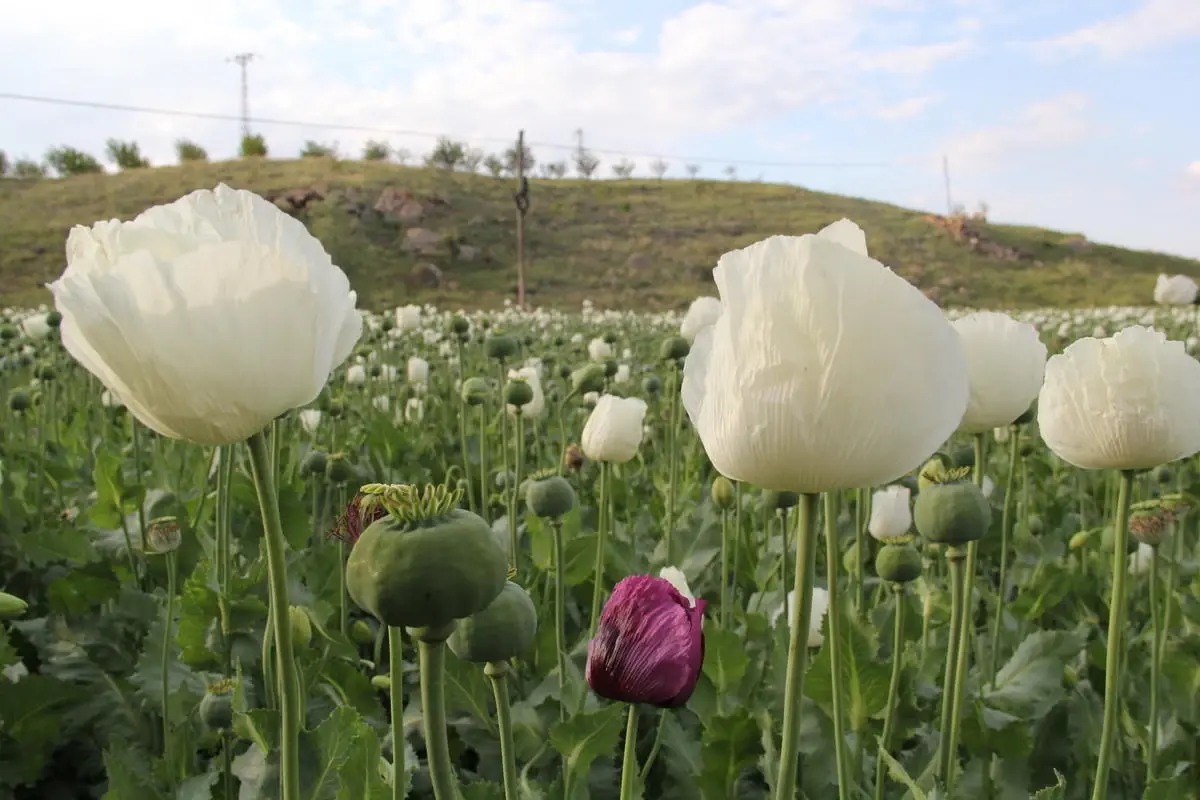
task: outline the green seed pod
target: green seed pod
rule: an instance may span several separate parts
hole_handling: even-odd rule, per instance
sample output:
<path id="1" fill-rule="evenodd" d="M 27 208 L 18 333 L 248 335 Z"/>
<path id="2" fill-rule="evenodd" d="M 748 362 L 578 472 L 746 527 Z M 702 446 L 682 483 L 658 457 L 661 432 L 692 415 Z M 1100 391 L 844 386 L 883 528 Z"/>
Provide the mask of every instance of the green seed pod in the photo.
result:
<path id="1" fill-rule="evenodd" d="M 391 692 L 391 681 L 389 676 L 385 675 L 376 675 L 371 678 L 371 684 L 374 689 Z"/>
<path id="2" fill-rule="evenodd" d="M 62 316 L 60 312 L 56 310 L 54 310 L 47 313 L 45 320 L 48 326 L 52 328 L 56 328 L 60 327 L 62 320 Z"/>
<path id="3" fill-rule="evenodd" d="M 479 377 L 473 377 L 464 381 L 461 388 L 460 395 L 464 403 L 470 406 L 479 406 L 486 402 L 491 393 L 491 389 L 486 379 Z"/>
<path id="4" fill-rule="evenodd" d="M 560 518 L 573 509 L 576 503 L 576 494 L 570 483 L 563 477 L 555 475 L 528 482 L 526 493 L 526 502 L 529 509 L 535 516 L 543 518 Z"/>
<path id="5" fill-rule="evenodd" d="M 470 329 L 470 323 L 466 318 L 459 315 L 455 315 L 450 322 L 450 328 L 452 333 L 458 337 L 461 338 L 467 335 Z"/>
<path id="6" fill-rule="evenodd" d="M 616 333 L 610 331 L 603 334 L 602 338 L 604 342 L 610 345 L 614 344 L 618 341 L 618 337 Z"/>
<path id="7" fill-rule="evenodd" d="M 726 511 L 733 508 L 736 500 L 735 489 L 731 481 L 724 476 L 718 475 L 714 480 L 711 489 L 711 498 L 714 505 L 719 510 Z"/>
<path id="8" fill-rule="evenodd" d="M 368 373 L 370 377 L 377 378 L 381 375 L 382 371 L 381 366 L 377 364 L 371 364 L 368 369 Z"/>
<path id="9" fill-rule="evenodd" d="M 686 358 L 690 350 L 690 346 L 686 339 L 680 336 L 672 336 L 663 341 L 660 347 L 660 357 L 662 361 L 678 361 Z"/>
<path id="10" fill-rule="evenodd" d="M 518 340 L 514 337 L 506 334 L 492 334 L 484 340 L 484 352 L 486 357 L 501 361 L 507 360 L 514 357 L 519 353 L 520 347 Z"/>
<path id="11" fill-rule="evenodd" d="M 929 459 L 921 468 L 918 473 L 918 490 L 922 491 L 930 485 L 947 481 L 950 472 L 955 466 L 951 458 L 945 454 L 939 452 Z"/>
<path id="12" fill-rule="evenodd" d="M 1171 469 L 1166 466 L 1158 466 L 1153 471 L 1153 476 L 1155 481 L 1159 484 L 1167 484 L 1171 482 L 1174 476 Z"/>
<path id="13" fill-rule="evenodd" d="M 369 623 L 366 620 L 360 619 L 355 621 L 351 624 L 349 633 L 352 641 L 359 645 L 364 645 L 372 643 L 374 639 L 374 634 Z"/>
<path id="14" fill-rule="evenodd" d="M 596 391 L 600 391 L 604 388 L 605 372 L 604 366 L 592 363 L 584 366 L 574 371 L 571 375 L 572 392 L 579 394 Z"/>
<path id="15" fill-rule="evenodd" d="M 15 339 L 17 335 L 17 331 L 15 327 L 11 325 L 0 326 L 0 341 L 6 342 Z"/>
<path id="16" fill-rule="evenodd" d="M 353 476 L 353 470 L 351 466 L 343 457 L 335 456 L 329 456 L 327 460 L 325 474 L 327 479 L 332 482 L 338 484 L 344 483 L 350 480 Z"/>
<path id="17" fill-rule="evenodd" d="M 148 523 L 146 530 L 147 542 L 152 554 L 165 555 L 171 553 L 178 549 L 182 543 L 182 533 L 181 526 L 177 518 L 172 516 L 166 516 L 153 519 Z"/>
<path id="18" fill-rule="evenodd" d="M 610 378 L 614 377 L 617 373 L 619 369 L 619 364 L 614 360 L 610 359 L 605 361 L 603 365 L 605 377 Z"/>
<path id="19" fill-rule="evenodd" d="M 1104 552 L 1109 553 L 1113 553 L 1115 546 L 1115 530 L 1111 524 L 1105 526 L 1101 531 L 1101 547 Z M 1126 553 L 1130 554 L 1134 552 L 1138 549 L 1138 542 L 1136 538 L 1128 535 L 1126 545 Z"/>
<path id="20" fill-rule="evenodd" d="M 485 609 L 503 588 L 507 577 L 507 556 L 487 521 L 468 511 L 456 508 L 445 511 L 429 514 L 410 511 L 403 520 L 389 514 L 370 525 L 355 544 L 346 566 L 346 584 L 351 599 L 387 626 L 422 628 L 442 626 Z"/>
<path id="21" fill-rule="evenodd" d="M 344 413 L 344 405 L 338 400 L 330 400 L 328 407 L 324 410 L 333 418 L 340 418 Z"/>
<path id="22" fill-rule="evenodd" d="M 500 593 L 487 608 L 459 622 L 447 641 L 448 646 L 461 659 L 475 663 L 481 663 L 505 661 L 523 654 L 532 646 L 537 629 L 537 611 L 527 592 L 516 583 L 507 582 Z"/>
<path id="23" fill-rule="evenodd" d="M 917 529 L 926 540 L 953 546 L 962 545 L 982 538 L 990 525 L 992 513 L 991 508 L 981 489 L 972 482 L 959 480 L 946 483 L 933 483 L 923 488 L 913 504 L 913 517 Z"/>
<path id="24" fill-rule="evenodd" d="M 1022 458 L 1028 458 L 1034 455 L 1036 451 L 1036 448 L 1034 444 L 1029 442 L 1023 442 L 1019 447 L 1019 453 Z"/>
<path id="25" fill-rule="evenodd" d="M 505 404 L 511 406 L 522 407 L 533 401 L 534 394 L 533 389 L 525 379 L 515 379 L 507 382 L 503 392 Z"/>
<path id="26" fill-rule="evenodd" d="M 842 564 L 845 571 L 852 576 L 857 576 L 861 567 L 860 560 L 858 554 L 858 541 L 853 541 L 843 554 Z"/>
<path id="27" fill-rule="evenodd" d="M 293 648 L 299 650 L 307 647 L 311 642 L 313 633 L 311 620 L 306 609 L 299 606 L 289 606 L 289 618 L 291 630 Z"/>
<path id="28" fill-rule="evenodd" d="M 921 575 L 923 566 L 920 553 L 910 544 L 884 544 L 877 553 L 875 563 L 876 573 L 882 580 L 893 583 L 909 583 Z"/>
<path id="29" fill-rule="evenodd" d="M 1092 531 L 1079 531 L 1072 535 L 1069 541 L 1069 549 L 1073 550 L 1077 550 L 1085 546 L 1090 538 Z M 1108 548 L 1111 551 L 1111 541 Z"/>
<path id="30" fill-rule="evenodd" d="M 12 411 L 17 412 L 23 412 L 29 410 L 32 406 L 32 399 L 29 393 L 23 390 L 13 390 L 9 396 L 9 406 Z"/>
<path id="31" fill-rule="evenodd" d="M 300 470 L 303 475 L 310 476 L 324 476 L 326 472 L 328 458 L 325 452 L 318 450 L 310 450 L 302 460 L 300 466 Z"/>
<path id="32" fill-rule="evenodd" d="M 210 730 L 217 731 L 229 730 L 232 726 L 234 714 L 233 706 L 232 681 L 219 683 L 209 687 L 199 704 L 198 715 L 203 725 Z"/>
<path id="33" fill-rule="evenodd" d="M 36 371 L 37 378 L 44 382 L 50 382 L 56 379 L 56 369 L 51 365 L 46 364 L 39 367 Z"/>
<path id="34" fill-rule="evenodd" d="M 25 613 L 28 608 L 27 602 L 21 598 L 15 596 L 5 592 L 0 592 L 0 619 L 9 619 L 17 617 Z"/>
<path id="35" fill-rule="evenodd" d="M 385 316 L 382 320 L 380 326 L 381 326 L 381 330 L 385 332 L 390 331 L 395 328 L 395 322 L 393 316 Z"/>
<path id="36" fill-rule="evenodd" d="M 565 380 L 570 378 L 572 373 L 569 365 L 564 363 L 558 367 L 558 374 L 560 378 Z"/>
<path id="37" fill-rule="evenodd" d="M 662 391 L 662 380 L 656 375 L 651 374 L 645 377 L 642 382 L 643 391 L 650 396 L 656 396 Z"/>

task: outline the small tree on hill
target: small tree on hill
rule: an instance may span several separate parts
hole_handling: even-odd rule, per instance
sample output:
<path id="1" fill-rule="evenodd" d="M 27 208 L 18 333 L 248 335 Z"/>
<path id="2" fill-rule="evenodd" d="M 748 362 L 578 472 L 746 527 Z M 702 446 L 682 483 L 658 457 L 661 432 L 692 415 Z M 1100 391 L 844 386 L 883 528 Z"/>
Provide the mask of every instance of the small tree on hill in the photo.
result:
<path id="1" fill-rule="evenodd" d="M 412 154 L 408 149 L 402 148 L 397 148 L 392 153 L 393 157 L 397 163 L 403 165 L 407 163 L 412 156 Z"/>
<path id="2" fill-rule="evenodd" d="M 106 153 L 108 160 L 114 164 L 123 171 L 133 169 L 147 168 L 150 164 L 148 160 L 141 155 L 139 145 L 133 141 L 122 141 L 110 138 L 106 144 Z"/>
<path id="3" fill-rule="evenodd" d="M 208 160 L 208 155 L 205 149 L 199 145 L 187 139 L 180 139 L 175 144 L 176 151 L 178 160 L 182 163 L 191 162 L 204 162 Z"/>
<path id="4" fill-rule="evenodd" d="M 247 134 L 241 139 L 240 148 L 240 153 L 242 158 L 258 157 L 265 158 L 268 154 L 268 147 L 262 134 Z"/>
<path id="5" fill-rule="evenodd" d="M 4 177 L 8 174 L 10 167 L 9 159 L 6 153 L 2 150 L 0 150 L 0 177 Z"/>
<path id="6" fill-rule="evenodd" d="M 103 172 L 103 168 L 99 161 L 89 154 L 68 146 L 59 146 L 48 151 L 45 158 L 46 163 L 61 177 Z"/>
<path id="7" fill-rule="evenodd" d="M 505 161 L 496 154 L 488 154 L 483 161 L 483 167 L 491 176 L 497 178 L 503 175 L 506 169 Z"/>
<path id="8" fill-rule="evenodd" d="M 669 169 L 669 163 L 659 157 L 650 163 L 650 169 L 653 175 L 659 180 L 663 180 L 666 173 Z"/>
<path id="9" fill-rule="evenodd" d="M 439 137 L 434 148 L 426 157 L 426 162 L 428 166 L 449 170 L 453 170 L 462 165 L 467 154 L 467 148 L 464 143 L 453 140 L 448 137 Z"/>
<path id="10" fill-rule="evenodd" d="M 477 148 L 471 148 L 467 149 L 463 156 L 462 169 L 467 172 L 474 173 L 478 172 L 484 160 L 485 156 L 484 152 Z"/>
<path id="11" fill-rule="evenodd" d="M 591 178 L 600 164 L 600 160 L 588 149 L 581 146 L 574 151 L 573 158 L 573 163 L 576 173 L 581 177 L 587 179 Z"/>
<path id="12" fill-rule="evenodd" d="M 504 161 L 505 171 L 512 175 L 516 175 L 518 166 L 518 154 L 516 144 L 515 144 L 506 149 L 503 157 Z M 532 175 L 537 162 L 530 148 L 527 144 L 523 144 L 522 149 L 521 158 L 523 169 L 525 175 Z"/>
<path id="13" fill-rule="evenodd" d="M 373 140 L 368 140 L 364 146 L 363 157 L 363 161 L 387 161 L 391 154 L 391 148 L 389 144 L 385 142 Z"/>
<path id="14" fill-rule="evenodd" d="M 690 179 L 695 179 L 699 173 L 701 168 L 700 165 L 692 163 L 694 164 L 687 164 L 685 168 L 688 175 Z"/>
<path id="15" fill-rule="evenodd" d="M 300 154 L 302 158 L 323 158 L 336 159 L 337 155 L 337 141 L 330 144 L 307 140 Z"/>
<path id="16" fill-rule="evenodd" d="M 611 166 L 614 176 L 620 179 L 627 179 L 631 177 L 636 167 L 636 163 L 624 158 L 619 162 Z"/>
<path id="17" fill-rule="evenodd" d="M 18 159 L 12 166 L 9 176 L 16 179 L 31 180 L 44 178 L 46 174 L 46 168 L 41 164 L 30 159 Z"/>

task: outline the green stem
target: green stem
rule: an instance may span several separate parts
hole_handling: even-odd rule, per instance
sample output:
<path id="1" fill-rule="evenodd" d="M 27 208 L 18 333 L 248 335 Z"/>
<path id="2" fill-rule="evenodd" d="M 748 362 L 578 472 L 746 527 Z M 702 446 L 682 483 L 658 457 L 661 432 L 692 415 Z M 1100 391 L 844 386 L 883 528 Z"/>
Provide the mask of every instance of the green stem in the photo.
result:
<path id="1" fill-rule="evenodd" d="M 856 592 L 855 604 L 860 616 L 866 614 L 865 593 L 865 568 L 864 563 L 866 558 L 867 540 L 866 534 L 870 519 L 872 497 L 869 489 L 862 488 L 857 490 L 856 507 L 856 572 L 854 577 Z"/>
<path id="2" fill-rule="evenodd" d="M 444 684 L 445 640 L 453 629 L 452 625 L 439 629 L 410 629 L 410 633 L 418 640 L 420 675 L 420 688 L 427 753 L 427 763 L 430 780 L 436 800 L 458 800 L 459 794 L 449 747 L 446 723 Z"/>
<path id="3" fill-rule="evenodd" d="M 823 496 L 827 584 L 829 610 L 828 615 L 831 674 L 832 714 L 838 794 L 839 800 L 846 800 L 850 791 L 849 763 L 845 749 L 845 718 L 843 702 L 843 655 L 840 625 L 840 610 L 838 590 L 838 564 L 840 552 L 837 540 L 837 520 L 836 495 L 830 491 Z"/>
<path id="4" fill-rule="evenodd" d="M 654 764 L 661 749 L 664 730 L 668 719 L 668 713 L 666 709 L 659 712 L 659 719 L 651 749 L 641 769 L 640 776 L 641 782 L 644 784 Z"/>
<path id="5" fill-rule="evenodd" d="M 504 793 L 506 800 L 519 800 L 518 780 L 518 772 L 515 757 L 509 696 L 506 679 L 510 667 L 504 662 L 491 662 L 484 667 L 485 675 L 491 680 L 496 707 L 496 713 L 500 739 Z"/>
<path id="6" fill-rule="evenodd" d="M 899 699 L 899 687 L 902 668 L 904 619 L 905 605 L 905 587 L 901 582 L 893 585 L 895 601 L 892 653 L 892 660 L 887 707 L 885 713 L 884 725 L 880 745 L 881 750 L 885 752 L 889 750 L 894 726 L 896 709 Z M 877 757 L 875 781 L 875 800 L 883 800 L 885 784 L 884 778 L 885 762 L 881 757 Z"/>
<path id="7" fill-rule="evenodd" d="M 469 451 L 467 443 L 467 421 L 468 405 L 462 398 L 460 394 L 457 412 L 460 448 L 464 479 L 467 483 L 466 493 L 469 511 L 475 512 L 476 506 L 475 499 L 470 486 L 471 480 L 469 466 Z M 461 337 L 456 337 L 457 363 L 457 375 L 460 387 L 464 377 L 463 345 Z"/>
<path id="8" fill-rule="evenodd" d="M 668 406 L 668 489 L 666 501 L 666 517 L 664 527 L 664 534 L 666 542 L 666 563 L 674 566 L 674 536 L 677 481 L 677 446 L 678 432 L 677 409 L 679 402 L 679 370 L 677 362 L 672 362 L 672 389 Z"/>
<path id="9" fill-rule="evenodd" d="M 403 717 L 404 698 L 403 693 L 403 651 L 402 628 L 389 626 L 387 631 L 389 654 L 389 696 L 392 737 L 393 800 L 404 800 L 408 792 L 408 776 L 405 760 L 405 748 L 406 740 Z"/>
<path id="10" fill-rule="evenodd" d="M 800 740 L 800 709 L 808 652 L 807 643 L 812 605 L 812 591 L 815 578 L 816 551 L 815 520 L 820 494 L 802 494 L 797 515 L 795 583 L 791 607 L 792 624 L 790 628 L 779 770 L 775 784 L 774 800 L 794 800 L 796 793 L 796 782 Z"/>
<path id="11" fill-rule="evenodd" d="M 247 441 L 253 477 L 263 519 L 265 552 L 267 557 L 271 623 L 274 638 L 281 716 L 280 745 L 281 800 L 300 800 L 298 743 L 300 726 L 300 700 L 297 696 L 298 685 L 288 614 L 288 593 L 285 542 L 275 488 L 270 470 L 270 455 L 264 433 L 253 434 Z"/>
<path id="12" fill-rule="evenodd" d="M 620 787 L 620 800 L 634 800 L 636 779 L 639 773 L 636 754 L 637 732 L 637 707 L 636 703 L 630 703 L 628 709 Z"/>
<path id="13" fill-rule="evenodd" d="M 1093 786 L 1092 800 L 1106 800 L 1108 788 L 1108 777 L 1117 730 L 1123 631 L 1125 623 L 1125 587 L 1127 571 L 1128 518 L 1133 479 L 1133 471 L 1122 470 L 1119 474 L 1119 482 L 1114 523 L 1114 542 L 1109 616 L 1107 632 L 1103 721 L 1100 746 Z"/>
<path id="14" fill-rule="evenodd" d="M 607 488 L 610 465 L 602 460 L 599 464 L 599 490 L 598 494 L 599 518 L 597 537 L 597 547 L 594 565 L 594 580 L 589 627 L 589 639 L 595 638 L 604 592 L 604 573 L 608 527 L 607 511 L 608 507 L 607 498 Z"/>
<path id="15" fill-rule="evenodd" d="M 720 626 L 724 631 L 729 629 L 729 614 L 730 610 L 728 597 L 730 552 L 730 525 L 729 514 L 727 510 L 721 510 L 721 536 L 720 573 L 721 577 L 719 614 Z"/>
<path id="16" fill-rule="evenodd" d="M 950 575 L 952 608 L 944 677 L 940 726 L 941 738 L 939 749 L 938 777 L 946 787 L 950 797 L 955 764 L 954 731 L 956 726 L 955 707 L 955 693 L 957 669 L 960 662 L 958 652 L 961 647 L 965 613 L 964 604 L 964 553 L 957 547 L 952 546 L 945 549 Z"/>
<path id="17" fill-rule="evenodd" d="M 517 530 L 513 499 L 515 495 L 514 476 L 509 470 L 509 423 L 507 409 L 507 405 L 501 396 L 500 413 L 502 471 L 504 477 L 503 498 L 509 541 L 509 560 L 510 566 L 515 566 L 517 558 Z M 499 362 L 499 385 L 502 394 L 504 390 L 506 372 L 503 362 Z"/>
<path id="18" fill-rule="evenodd" d="M 488 457 L 486 411 L 486 402 L 479 405 L 478 418 L 480 433 L 479 441 L 480 453 L 480 500 L 479 515 L 486 520 L 490 521 L 488 514 L 489 510 L 488 495 Z"/>
<path id="19" fill-rule="evenodd" d="M 167 580 L 167 592 L 164 622 L 163 642 L 161 652 L 161 674 L 163 755 L 166 762 L 168 774 L 173 774 L 170 740 L 171 725 L 169 707 L 169 669 L 177 574 L 175 552 L 168 552 L 166 556 Z"/>
<path id="20" fill-rule="evenodd" d="M 1003 619 L 1003 611 L 1008 592 L 1008 575 L 1009 543 L 1011 517 L 1015 500 L 1014 488 L 1019 451 L 1021 428 L 1017 425 L 1012 425 L 1009 446 L 1009 458 L 1006 476 L 1001 523 L 1001 547 L 999 573 L 999 594 L 997 598 L 993 624 L 991 649 L 989 657 L 988 682 L 994 680 L 998 664 L 1001 628 Z"/>
<path id="21" fill-rule="evenodd" d="M 978 539 L 968 543 L 963 585 L 963 607 L 953 691 L 953 724 L 950 729 L 949 752 L 957 753 L 959 722 L 964 714 L 966 679 L 968 672 L 968 659 L 975 630 L 974 620 L 975 615 L 974 591 L 977 568 Z M 986 473 L 986 434 L 974 434 L 974 464 L 973 475 L 974 483 L 982 490 Z M 953 788 L 954 776 L 950 775 L 948 787 Z"/>
<path id="22" fill-rule="evenodd" d="M 555 613 L 555 629 L 556 659 L 559 688 L 559 711 L 560 721 L 565 721 L 567 708 L 565 695 L 566 683 L 565 598 L 565 575 L 563 534 L 561 518 L 553 518 L 550 522 L 552 530 L 554 557 Z M 566 767 L 566 762 L 564 757 L 564 776 Z"/>
<path id="23" fill-rule="evenodd" d="M 140 424 L 133 416 L 129 414 L 132 436 L 132 444 L 135 479 L 135 484 L 143 485 L 141 450 Z M 147 535 L 147 522 L 145 514 L 145 502 L 138 502 L 137 515 L 143 557 L 150 552 Z M 142 584 L 144 590 L 148 579 L 148 571 L 143 563 Z M 39 493 L 39 503 L 41 498 Z"/>
<path id="24" fill-rule="evenodd" d="M 1150 566 L 1150 607 L 1152 627 L 1152 662 L 1150 678 L 1150 702 L 1147 751 L 1146 758 L 1146 779 L 1147 785 L 1156 778 L 1156 769 L 1158 742 L 1159 698 L 1159 678 L 1161 667 L 1163 629 L 1160 612 L 1161 598 L 1159 583 L 1159 550 L 1155 545 Z"/>
<path id="25" fill-rule="evenodd" d="M 523 480 L 525 445 L 525 432 L 523 408 L 516 413 L 515 426 L 515 476 L 511 490 L 511 496 L 509 510 L 510 544 L 512 549 L 510 561 L 513 569 L 519 569 L 518 515 L 519 501 L 519 488 Z"/>

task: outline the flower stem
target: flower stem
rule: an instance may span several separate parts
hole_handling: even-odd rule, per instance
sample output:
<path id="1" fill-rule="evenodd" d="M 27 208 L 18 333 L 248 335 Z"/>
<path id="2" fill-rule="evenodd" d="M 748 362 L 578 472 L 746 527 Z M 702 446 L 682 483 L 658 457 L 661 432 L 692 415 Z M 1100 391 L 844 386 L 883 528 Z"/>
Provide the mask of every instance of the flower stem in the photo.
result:
<path id="1" fill-rule="evenodd" d="M 721 533 L 720 576 L 721 574 L 719 615 L 720 627 L 724 630 L 728 630 L 729 624 L 729 605 L 728 592 L 730 579 L 729 574 L 730 554 L 730 522 L 728 510 L 721 510 Z"/>
<path id="2" fill-rule="evenodd" d="M 666 556 L 668 565 L 674 565 L 674 536 L 677 481 L 677 444 L 678 434 L 677 407 L 679 403 L 679 387 L 680 381 L 678 363 L 672 362 L 671 372 L 672 376 L 672 389 L 668 406 L 668 434 L 667 438 L 668 454 L 668 489 L 666 501 L 666 517 L 664 527 L 664 534 L 666 542 Z"/>
<path id="3" fill-rule="evenodd" d="M 938 777 L 947 788 L 948 795 L 952 796 L 953 771 L 955 763 L 955 750 L 953 744 L 957 719 L 955 715 L 955 695 L 957 668 L 960 662 L 958 652 L 962 644 L 962 630 L 964 626 L 964 565 L 965 555 L 960 548 L 952 546 L 945 549 L 950 575 L 952 608 L 944 677 L 940 726 L 941 738 L 939 757 Z"/>
<path id="4" fill-rule="evenodd" d="M 1093 786 L 1092 800 L 1106 800 L 1108 788 L 1108 777 L 1117 729 L 1122 648 L 1121 642 L 1125 619 L 1125 587 L 1127 571 L 1128 518 L 1133 478 L 1133 471 L 1122 470 L 1119 474 L 1119 482 L 1114 523 L 1114 545 L 1105 670 L 1104 707 L 1101 740 Z"/>
<path id="5" fill-rule="evenodd" d="M 594 580 L 589 629 L 589 639 L 595 638 L 604 592 L 604 576 L 606 541 L 608 533 L 608 517 L 607 488 L 610 466 L 608 462 L 600 461 L 599 466 L 599 487 L 598 496 L 599 516 L 596 553 L 594 565 Z"/>
<path id="6" fill-rule="evenodd" d="M 403 652 L 402 629 L 398 627 L 388 626 L 387 631 L 389 654 L 389 695 L 393 756 L 392 763 L 393 773 L 392 788 L 393 800 L 404 800 L 408 792 L 408 776 L 405 760 L 405 745 L 406 741 L 403 718 L 404 697 L 403 692 Z"/>
<path id="7" fill-rule="evenodd" d="M 487 441 L 486 402 L 479 405 L 478 418 L 480 435 L 479 436 L 480 460 L 480 498 L 479 515 L 484 519 L 490 522 L 488 515 L 489 510 L 488 495 L 488 448 Z"/>
<path id="8" fill-rule="evenodd" d="M 838 588 L 838 565 L 840 550 L 837 540 L 837 520 L 836 495 L 831 492 L 823 496 L 827 584 L 829 608 L 828 619 L 831 663 L 832 715 L 834 734 L 835 759 L 839 800 L 846 800 L 850 791 L 849 765 L 845 745 L 845 717 L 843 703 L 843 669 L 840 610 Z"/>
<path id="9" fill-rule="evenodd" d="M 1008 591 L 1007 580 L 1009 542 L 1011 519 L 1015 499 L 1014 488 L 1017 464 L 1019 456 L 1020 426 L 1012 425 L 1010 435 L 1009 454 L 1001 521 L 1001 547 L 999 571 L 999 589 L 993 622 L 992 641 L 989 658 L 988 683 L 994 679 L 998 665 L 1000 638 L 1003 616 L 1003 610 Z"/>
<path id="10" fill-rule="evenodd" d="M 654 764 L 661 749 L 663 733 L 667 723 L 668 717 L 668 713 L 666 709 L 659 711 L 659 719 L 651 749 L 641 769 L 640 778 L 643 784 L 644 784 Z"/>
<path id="11" fill-rule="evenodd" d="M 965 569 L 963 577 L 963 607 L 953 691 L 953 724 L 950 729 L 949 750 L 951 754 L 957 752 L 958 722 L 964 714 L 966 678 L 968 673 L 968 660 L 971 650 L 971 641 L 975 633 L 974 618 L 974 591 L 977 566 L 978 539 L 968 543 Z M 986 473 L 986 443 L 985 434 L 974 434 L 974 462 L 973 481 L 982 490 Z M 947 778 L 949 789 L 953 788 L 954 776 Z"/>
<path id="12" fill-rule="evenodd" d="M 510 558 L 510 563 L 513 569 L 519 569 L 518 510 L 520 506 L 519 491 L 523 479 L 525 448 L 525 421 L 523 407 L 516 414 L 515 423 L 515 477 L 512 484 L 509 511 L 510 538 L 512 551 Z"/>
<path id="13" fill-rule="evenodd" d="M 457 414 L 459 433 L 459 440 L 463 471 L 463 476 L 467 483 L 466 495 L 470 512 L 475 512 L 476 507 L 475 499 L 470 486 L 471 480 L 469 466 L 469 452 L 467 442 L 467 422 L 466 418 L 469 407 L 460 395 L 457 410 Z M 460 385 L 464 378 L 463 346 L 461 337 L 456 337 L 457 363 L 457 375 Z"/>
<path id="14" fill-rule="evenodd" d="M 892 650 L 892 662 L 887 705 L 882 736 L 880 742 L 880 748 L 886 752 L 889 748 L 894 726 L 896 709 L 899 699 L 899 686 L 902 669 L 904 616 L 906 602 L 904 584 L 898 583 L 893 585 L 895 602 Z M 884 778 L 885 761 L 877 756 L 874 800 L 883 800 L 885 783 Z"/>
<path id="15" fill-rule="evenodd" d="M 559 689 L 559 711 L 560 721 L 565 721 L 567 708 L 565 695 L 566 683 L 565 598 L 565 583 L 564 550 L 562 520 L 556 517 L 550 520 L 553 540 L 554 562 L 555 642 Z M 564 756 L 564 775 L 566 763 Z"/>
<path id="16" fill-rule="evenodd" d="M 865 567 L 867 540 L 866 534 L 870 519 L 872 497 L 869 489 L 863 488 L 857 490 L 856 505 L 856 529 L 855 533 L 856 541 L 855 547 L 856 553 L 856 572 L 854 577 L 856 592 L 855 605 L 860 616 L 866 614 L 865 593 Z"/>
<path id="17" fill-rule="evenodd" d="M 170 684 L 169 679 L 169 668 L 177 574 L 175 552 L 166 553 L 167 587 L 163 640 L 161 652 L 161 675 L 163 752 L 169 774 L 173 774 L 170 738 L 171 725 L 169 707 Z"/>
<path id="18" fill-rule="evenodd" d="M 281 800 L 300 800 L 299 763 L 300 699 L 297 695 L 298 683 L 291 638 L 291 628 L 288 615 L 288 593 L 285 542 L 275 488 L 270 467 L 271 459 L 264 433 L 258 432 L 247 440 L 253 477 L 263 519 L 265 549 L 267 558 L 270 605 L 270 626 L 274 638 L 277 673 L 277 688 L 281 713 L 280 756 Z"/>
<path id="19" fill-rule="evenodd" d="M 453 629 L 453 625 L 439 628 L 409 629 L 418 642 L 420 673 L 420 687 L 427 752 L 427 763 L 430 780 L 436 800 L 457 800 L 459 796 L 457 783 L 450 754 L 446 724 L 444 684 L 445 641 Z"/>
<path id="20" fill-rule="evenodd" d="M 792 598 L 785 694 L 779 769 L 775 786 L 774 800 L 794 800 L 796 793 L 796 782 L 800 740 L 800 708 L 808 653 L 807 643 L 812 605 L 812 592 L 815 575 L 816 553 L 815 520 L 820 494 L 802 494 L 800 500 L 797 517 L 795 576 L 795 593 Z"/>
<path id="21" fill-rule="evenodd" d="M 484 668 L 485 674 L 491 681 L 496 707 L 496 713 L 500 742 L 502 762 L 504 794 L 506 800 L 519 800 L 518 784 L 518 776 L 513 739 L 509 695 L 506 679 L 510 667 L 504 662 L 490 662 Z"/>
<path id="22" fill-rule="evenodd" d="M 631 702 L 628 707 L 628 711 L 620 787 L 620 800 L 633 800 L 635 796 L 635 784 L 639 773 L 636 754 L 637 732 L 637 705 Z"/>
<path id="23" fill-rule="evenodd" d="M 1159 584 L 1159 548 L 1155 546 L 1152 554 L 1150 568 L 1150 606 L 1152 629 L 1152 643 L 1150 685 L 1150 701 L 1147 752 L 1146 757 L 1146 784 L 1152 782 L 1156 776 L 1156 769 L 1158 742 L 1159 698 L 1159 677 L 1161 666 L 1163 628 L 1160 610 L 1162 602 Z"/>

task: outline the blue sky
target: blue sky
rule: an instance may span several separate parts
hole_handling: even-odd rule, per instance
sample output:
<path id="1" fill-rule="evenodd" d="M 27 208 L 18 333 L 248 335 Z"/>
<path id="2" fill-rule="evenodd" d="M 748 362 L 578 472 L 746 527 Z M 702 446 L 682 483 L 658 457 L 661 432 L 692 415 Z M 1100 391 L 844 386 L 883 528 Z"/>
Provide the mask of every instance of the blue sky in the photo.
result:
<path id="1" fill-rule="evenodd" d="M 440 132 L 492 150 L 522 127 L 533 142 L 571 144 L 578 128 L 609 165 L 627 152 L 642 168 L 660 155 L 681 175 L 686 157 L 704 157 L 702 175 L 718 176 L 733 163 L 741 177 L 787 182 L 937 211 L 945 210 L 941 156 L 949 158 L 952 200 L 971 208 L 987 202 L 992 220 L 1035 224 L 1085 233 L 1091 239 L 1200 257 L 1200 0 L 601 0 L 215 0 L 163 3 L 159 0 L 44 0 L 7 10 L 0 34 L 0 92 L 227 114 L 238 112 L 237 70 L 224 59 L 241 50 L 261 54 L 250 70 L 252 115 L 430 134 L 377 136 L 419 154 Z M 41 155 L 50 145 L 68 143 L 100 154 L 108 137 L 137 139 L 154 162 L 170 161 L 175 138 L 192 137 L 218 158 L 234 153 L 237 123 L 0 100 L 0 147 L 12 157 Z M 337 141 L 342 152 L 356 153 L 371 133 L 260 125 L 274 154 L 295 154 L 305 139 Z M 534 152 L 545 161 L 568 153 L 539 145 Z"/>

